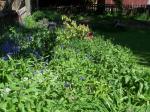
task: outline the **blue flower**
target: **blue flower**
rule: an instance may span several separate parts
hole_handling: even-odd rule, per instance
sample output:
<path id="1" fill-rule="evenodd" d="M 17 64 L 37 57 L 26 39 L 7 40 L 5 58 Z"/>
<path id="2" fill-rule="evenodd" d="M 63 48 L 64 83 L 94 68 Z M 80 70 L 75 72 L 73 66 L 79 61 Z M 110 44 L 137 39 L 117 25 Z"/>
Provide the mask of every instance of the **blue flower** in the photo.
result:
<path id="1" fill-rule="evenodd" d="M 40 70 L 40 72 L 43 76 L 44 73 L 44 70 Z"/>
<path id="2" fill-rule="evenodd" d="M 2 51 L 6 53 L 11 52 L 12 47 L 12 43 L 8 41 L 7 41 L 3 44 L 2 45 Z"/>
<path id="3" fill-rule="evenodd" d="M 82 76 L 81 75 L 80 80 L 84 81 L 85 79 L 86 78 Z"/>
<path id="4" fill-rule="evenodd" d="M 20 46 L 14 46 L 13 49 L 12 49 L 14 54 L 16 54 L 20 52 Z"/>
<path id="5" fill-rule="evenodd" d="M 7 53 L 11 53 L 16 54 L 20 52 L 20 47 L 16 45 L 14 41 L 10 40 L 8 40 L 2 44 L 1 48 L 3 52 L 7 54 Z"/>
<path id="6" fill-rule="evenodd" d="M 36 57 L 37 58 L 41 58 L 41 56 L 39 52 L 37 51 L 35 51 L 34 54 Z"/>
<path id="7" fill-rule="evenodd" d="M 44 70 L 37 70 L 33 72 L 33 75 L 43 75 L 44 74 Z"/>
<path id="8" fill-rule="evenodd" d="M 72 85 L 68 82 L 65 82 L 64 85 L 65 88 L 67 88 L 71 86 Z"/>
<path id="9" fill-rule="evenodd" d="M 33 38 L 30 34 L 28 37 L 27 35 L 27 40 L 30 41 L 34 40 L 33 39 Z"/>

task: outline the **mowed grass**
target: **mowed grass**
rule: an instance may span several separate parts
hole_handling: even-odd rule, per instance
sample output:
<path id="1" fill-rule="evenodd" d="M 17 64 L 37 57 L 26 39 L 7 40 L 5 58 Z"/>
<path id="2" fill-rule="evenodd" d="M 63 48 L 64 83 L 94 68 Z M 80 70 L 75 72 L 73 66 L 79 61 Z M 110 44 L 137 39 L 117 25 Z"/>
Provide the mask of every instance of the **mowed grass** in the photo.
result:
<path id="1" fill-rule="evenodd" d="M 141 64 L 150 66 L 150 44 L 149 46 L 150 38 L 150 31 L 146 29 L 128 29 L 125 31 L 114 31 L 116 32 L 109 31 L 111 32 L 107 31 L 97 30 L 98 33 L 103 34 L 106 39 L 111 39 L 114 44 L 118 44 L 122 46 L 126 47 L 132 50 L 135 55 L 136 55 L 139 60 L 140 65 Z"/>
<path id="2" fill-rule="evenodd" d="M 83 17 L 78 16 L 79 21 L 80 21 L 87 24 L 92 28 L 96 35 L 102 35 L 104 39 L 108 39 L 112 41 L 112 43 L 126 47 L 130 49 L 135 55 L 139 61 L 140 64 L 146 66 L 150 66 L 150 28 L 150 23 L 145 21 L 139 20 L 130 19 L 126 18 L 119 18 L 108 16 L 87 16 L 87 15 Z M 121 24 L 125 25 L 124 26 L 123 28 L 116 28 L 115 26 L 115 22 L 119 20 L 120 22 L 121 20 Z"/>

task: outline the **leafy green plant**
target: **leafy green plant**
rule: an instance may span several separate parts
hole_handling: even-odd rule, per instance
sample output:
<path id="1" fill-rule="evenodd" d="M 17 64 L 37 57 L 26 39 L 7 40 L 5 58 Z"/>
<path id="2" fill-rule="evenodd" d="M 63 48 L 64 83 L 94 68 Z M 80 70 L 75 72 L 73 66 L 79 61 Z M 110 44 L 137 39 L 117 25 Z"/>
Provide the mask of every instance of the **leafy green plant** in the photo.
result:
<path id="1" fill-rule="evenodd" d="M 25 27 L 30 28 L 36 28 L 38 26 L 37 23 L 32 16 L 29 16 L 24 19 L 24 23 Z"/>
<path id="2" fill-rule="evenodd" d="M 26 29 L 22 28 L 10 27 L 6 33 L 2 35 L 1 41 L 1 45 L 2 44 L 8 41 L 9 40 L 10 40 L 16 44 L 16 45 L 20 47 L 21 53 L 20 51 L 20 55 L 29 55 L 31 53 L 38 52 L 39 55 L 45 55 L 43 56 L 49 55 L 49 52 L 50 54 L 52 50 L 55 42 L 56 37 L 54 32 L 52 32 L 45 28 L 39 28 L 37 27 L 31 30 L 27 28 Z"/>
<path id="3" fill-rule="evenodd" d="M 83 39 L 87 38 L 88 34 L 90 31 L 89 27 L 84 25 L 79 24 L 79 25 L 74 21 L 70 19 L 70 18 L 66 16 L 62 16 L 62 20 L 64 21 L 63 24 L 64 24 L 64 28 L 58 29 L 57 33 L 56 31 L 57 37 L 57 39 L 61 41 L 61 40 L 63 41 L 67 41 L 65 40 L 76 38 Z"/>
<path id="4" fill-rule="evenodd" d="M 37 21 L 42 19 L 45 18 L 45 13 L 41 11 L 38 11 L 34 12 L 32 16 L 34 20 L 36 20 Z"/>
<path id="5" fill-rule="evenodd" d="M 118 112 L 116 111 L 122 112 L 130 110 L 134 110 L 137 111 L 138 106 L 144 105 L 147 107 L 142 109 L 144 110 L 150 106 L 146 104 L 149 102 L 149 89 L 148 85 L 150 84 L 145 76 L 145 72 L 140 68 L 142 67 L 137 66 L 133 55 L 128 49 L 124 49 L 119 46 L 114 46 L 108 41 L 104 41 L 99 38 L 92 41 L 74 39 L 70 42 L 65 44 L 65 43 L 56 47 L 55 52 L 54 58 L 51 62 L 52 66 L 55 71 L 60 71 L 61 75 L 60 80 L 64 80 L 66 86 L 70 91 L 74 91 L 78 92 L 74 95 L 73 93 L 74 98 L 79 97 L 78 95 L 83 96 L 78 99 L 76 99 L 77 101 L 82 99 L 82 97 L 84 98 L 83 102 L 78 105 L 81 105 L 79 109 L 81 112 L 82 108 L 93 111 L 103 110 L 105 112 L 111 111 Z M 88 104 L 86 101 L 92 96 L 92 104 Z M 97 105 L 104 105 L 101 107 Z M 89 106 L 92 105 L 92 107 Z"/>

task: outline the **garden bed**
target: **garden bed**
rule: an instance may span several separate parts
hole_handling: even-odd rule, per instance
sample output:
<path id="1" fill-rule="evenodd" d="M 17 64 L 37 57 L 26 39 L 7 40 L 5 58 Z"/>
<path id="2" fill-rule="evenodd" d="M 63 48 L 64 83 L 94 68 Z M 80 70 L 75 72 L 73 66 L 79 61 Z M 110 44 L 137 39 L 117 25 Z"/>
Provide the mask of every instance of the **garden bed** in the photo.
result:
<path id="1" fill-rule="evenodd" d="M 23 28 L 13 27 L 8 28 L 7 32 L 1 36 L 2 49 L 1 50 L 2 57 L 7 55 L 7 60 L 4 58 L 0 58 L 0 111 L 4 112 L 7 111 L 15 112 L 17 111 L 22 112 L 26 111 L 43 112 L 74 112 L 79 111 L 100 112 L 98 111 L 107 112 L 125 112 L 132 111 L 136 112 L 141 111 L 149 111 L 150 107 L 149 103 L 150 99 L 150 72 L 138 64 L 132 52 L 128 49 L 118 45 L 114 45 L 108 40 L 104 40 L 102 35 L 94 35 L 93 31 L 88 26 L 82 25 L 78 25 L 77 23 L 66 16 L 62 16 L 63 25 L 53 31 L 43 27 L 39 27 L 33 16 L 32 16 L 25 19 L 25 25 Z M 8 53 L 13 52 L 12 56 Z"/>

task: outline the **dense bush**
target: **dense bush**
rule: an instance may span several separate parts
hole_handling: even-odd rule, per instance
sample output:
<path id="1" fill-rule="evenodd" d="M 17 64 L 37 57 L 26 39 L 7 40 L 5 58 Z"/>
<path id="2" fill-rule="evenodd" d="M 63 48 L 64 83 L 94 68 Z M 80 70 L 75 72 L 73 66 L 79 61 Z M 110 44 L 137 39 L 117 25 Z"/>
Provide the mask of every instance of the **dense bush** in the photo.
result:
<path id="1" fill-rule="evenodd" d="M 71 20 L 70 18 L 66 16 L 62 16 L 62 20 L 64 21 L 63 24 L 64 25 L 63 28 L 59 28 L 56 33 L 57 35 L 57 40 L 58 40 L 62 42 L 77 38 L 79 39 L 83 39 L 87 38 L 85 39 L 89 38 L 90 40 L 90 35 L 92 39 L 93 33 L 92 35 L 92 31 L 91 33 L 89 27 L 81 24 L 78 25 L 76 22 L 76 21 Z"/>
<path id="2" fill-rule="evenodd" d="M 135 58 L 129 49 L 123 48 L 119 46 L 115 46 L 109 41 L 105 41 L 99 36 L 93 37 L 87 40 L 87 33 L 89 33 L 89 28 L 85 26 L 82 30 L 80 25 L 75 24 L 72 26 L 69 22 L 69 28 L 70 26 L 72 31 L 68 30 L 67 31 L 68 27 L 63 27 L 63 31 L 59 29 L 56 31 L 58 39 L 57 37 L 54 47 L 53 34 L 46 29 L 35 29 L 31 31 L 26 29 L 20 31 L 15 28 L 11 28 L 9 32 L 8 38 L 15 41 L 20 46 L 22 51 L 20 55 L 25 53 L 29 48 L 34 51 L 40 50 L 44 55 L 39 58 L 33 55 L 32 55 L 27 58 L 22 58 L 16 59 L 8 54 L 8 60 L 0 59 L 0 111 L 3 112 L 50 112 L 102 112 L 150 112 L 150 107 L 149 103 L 150 99 L 150 76 L 149 78 L 150 73 L 137 64 Z M 50 61 L 45 58 L 45 56 L 50 55 L 53 50 L 54 52 L 53 57 Z M 5 40 L 4 35 L 1 41 Z M 79 33 L 83 31 L 83 35 Z"/>

